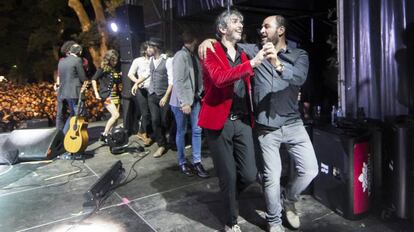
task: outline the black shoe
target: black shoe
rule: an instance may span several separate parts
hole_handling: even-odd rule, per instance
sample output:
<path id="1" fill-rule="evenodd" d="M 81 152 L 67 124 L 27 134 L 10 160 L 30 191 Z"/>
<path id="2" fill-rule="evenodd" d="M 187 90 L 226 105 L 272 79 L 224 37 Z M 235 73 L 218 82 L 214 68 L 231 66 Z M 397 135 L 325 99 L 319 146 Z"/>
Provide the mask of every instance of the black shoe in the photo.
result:
<path id="1" fill-rule="evenodd" d="M 183 173 L 187 176 L 192 177 L 190 176 L 194 176 L 193 170 L 189 167 L 187 163 L 183 163 L 185 164 L 180 165 L 180 169 L 182 173 Z"/>
<path id="2" fill-rule="evenodd" d="M 210 177 L 209 173 L 204 169 L 203 165 L 199 162 L 200 163 L 195 163 L 193 166 L 194 169 L 197 175 L 202 178 L 206 178 Z"/>
<path id="3" fill-rule="evenodd" d="M 103 142 L 103 144 L 106 144 L 104 145 L 108 144 L 108 139 L 107 135 L 102 134 L 101 133 L 100 138 L 99 140 Z"/>

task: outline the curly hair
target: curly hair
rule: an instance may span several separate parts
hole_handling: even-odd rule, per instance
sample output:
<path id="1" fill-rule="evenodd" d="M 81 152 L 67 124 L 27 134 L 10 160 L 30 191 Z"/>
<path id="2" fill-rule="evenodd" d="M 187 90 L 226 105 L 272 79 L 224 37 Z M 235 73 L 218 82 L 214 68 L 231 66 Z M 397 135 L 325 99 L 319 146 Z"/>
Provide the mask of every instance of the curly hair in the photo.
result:
<path id="1" fill-rule="evenodd" d="M 119 56 L 118 52 L 116 50 L 110 49 L 112 50 L 108 50 L 103 57 L 101 64 L 101 68 L 105 70 L 107 69 L 111 69 L 114 67 L 111 67 L 110 62 L 111 59 L 115 59 L 117 60 Z"/>
<path id="2" fill-rule="evenodd" d="M 76 42 L 72 40 L 68 40 L 70 41 L 67 41 L 61 46 L 60 51 L 62 55 L 66 55 L 68 53 L 70 48 L 75 44 L 76 44 Z"/>

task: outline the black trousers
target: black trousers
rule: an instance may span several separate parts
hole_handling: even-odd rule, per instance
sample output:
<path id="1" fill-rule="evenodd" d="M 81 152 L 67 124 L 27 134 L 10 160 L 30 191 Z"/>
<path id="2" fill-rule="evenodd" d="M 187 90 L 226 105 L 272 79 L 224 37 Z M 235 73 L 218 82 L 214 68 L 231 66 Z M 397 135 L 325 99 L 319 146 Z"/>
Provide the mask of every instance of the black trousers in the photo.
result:
<path id="1" fill-rule="evenodd" d="M 149 97 L 149 110 L 150 110 L 152 126 L 154 134 L 155 140 L 157 143 L 159 147 L 168 145 L 167 144 L 166 137 L 167 128 L 168 128 L 167 120 L 167 116 L 169 112 L 170 107 L 168 102 L 162 107 L 160 107 L 159 103 L 161 99 L 164 96 L 160 95 L 152 94 Z"/>
<path id="2" fill-rule="evenodd" d="M 228 118 L 223 129 L 218 131 L 214 130 L 206 130 L 206 136 L 216 172 L 219 179 L 219 184 L 223 197 L 225 209 L 229 211 L 226 212 L 226 225 L 231 226 L 237 224 L 238 210 L 238 194 L 250 184 L 256 180 L 257 171 L 253 140 L 252 129 L 249 124 L 238 119 L 233 121 Z"/>
<path id="3" fill-rule="evenodd" d="M 135 134 L 138 132 L 139 119 L 141 115 L 141 114 L 136 97 L 126 98 L 123 97 L 121 102 L 122 110 L 123 123 L 124 127 L 128 132 L 128 135 Z"/>
<path id="4" fill-rule="evenodd" d="M 136 94 L 136 98 L 138 102 L 141 114 L 141 124 L 139 130 L 140 133 L 147 133 L 149 136 L 152 132 L 151 119 L 151 116 L 149 108 L 149 98 L 148 100 L 149 95 L 148 90 L 144 88 L 138 90 Z"/>

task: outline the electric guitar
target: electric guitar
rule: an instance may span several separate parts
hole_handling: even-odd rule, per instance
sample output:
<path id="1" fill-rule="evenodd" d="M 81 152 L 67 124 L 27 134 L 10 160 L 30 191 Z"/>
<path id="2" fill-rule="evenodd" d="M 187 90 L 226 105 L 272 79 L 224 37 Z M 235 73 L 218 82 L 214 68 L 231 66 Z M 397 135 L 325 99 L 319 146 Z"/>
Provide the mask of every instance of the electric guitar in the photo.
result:
<path id="1" fill-rule="evenodd" d="M 84 151 L 87 147 L 89 138 L 87 130 L 88 122 L 81 116 L 79 116 L 81 99 L 83 92 L 87 89 L 88 82 L 85 81 L 82 86 L 80 92 L 76 111 L 75 116 L 70 118 L 70 124 L 69 129 L 65 136 L 64 141 L 64 147 L 66 151 L 73 154 Z"/>

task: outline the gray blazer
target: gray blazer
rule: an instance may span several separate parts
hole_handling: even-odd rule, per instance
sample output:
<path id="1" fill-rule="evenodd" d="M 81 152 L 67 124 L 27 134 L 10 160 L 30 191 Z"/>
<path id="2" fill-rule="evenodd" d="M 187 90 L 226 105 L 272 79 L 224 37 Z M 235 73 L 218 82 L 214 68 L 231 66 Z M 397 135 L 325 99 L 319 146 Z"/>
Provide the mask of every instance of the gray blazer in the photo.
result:
<path id="1" fill-rule="evenodd" d="M 195 57 L 196 63 L 197 64 L 193 64 L 190 52 L 186 47 L 182 47 L 182 49 L 175 54 L 173 61 L 173 85 L 172 94 L 170 100 L 170 105 L 180 107 L 184 104 L 194 105 L 193 104 L 195 98 L 200 99 L 203 89 L 202 68 L 198 57 Z M 197 65 L 198 69 L 198 91 L 199 92 L 195 93 L 195 77 L 193 65 Z"/>
<path id="2" fill-rule="evenodd" d="M 82 65 L 82 58 L 71 55 L 66 56 L 68 57 L 63 58 L 59 61 L 58 68 L 58 72 L 60 83 L 58 94 L 59 99 L 75 99 L 79 98 L 79 94 L 83 81 L 87 80 L 85 72 Z"/>

